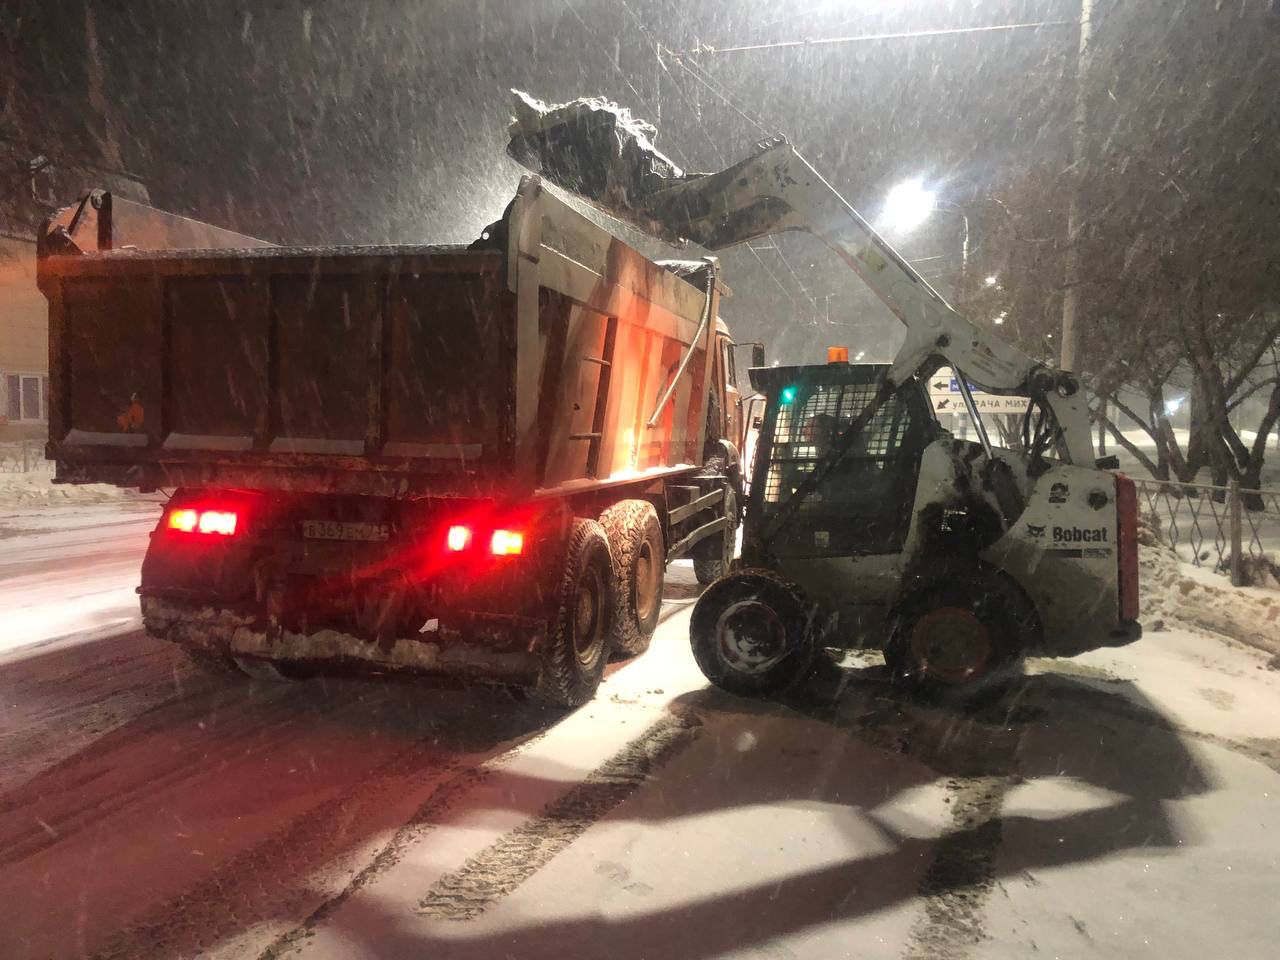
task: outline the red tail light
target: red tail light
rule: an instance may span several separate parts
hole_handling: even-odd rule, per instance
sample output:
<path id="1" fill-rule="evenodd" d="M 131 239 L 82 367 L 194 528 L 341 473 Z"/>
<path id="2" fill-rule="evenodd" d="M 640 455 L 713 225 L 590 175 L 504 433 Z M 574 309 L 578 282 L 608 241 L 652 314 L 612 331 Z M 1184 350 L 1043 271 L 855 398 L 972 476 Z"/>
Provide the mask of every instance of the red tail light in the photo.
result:
<path id="1" fill-rule="evenodd" d="M 239 522 L 238 514 L 234 511 L 213 509 L 203 510 L 188 508 L 177 508 L 169 512 L 166 524 L 168 529 L 183 533 L 193 533 L 209 535 L 231 536 L 236 533 Z"/>
<path id="2" fill-rule="evenodd" d="M 492 553 L 496 556 L 520 555 L 523 550 L 523 534 L 519 532 L 500 529 L 493 532 L 490 545 Z"/>
<path id="3" fill-rule="evenodd" d="M 197 529 L 202 534 L 215 534 L 227 536 L 234 535 L 237 527 L 238 517 L 236 513 L 229 511 L 207 510 L 200 513 Z"/>
<path id="4" fill-rule="evenodd" d="M 167 527 L 171 529 L 186 533 L 192 532 L 197 528 L 199 512 L 192 509 L 176 509 L 169 513 Z"/>
<path id="5" fill-rule="evenodd" d="M 1139 614 L 1139 565 L 1137 535 L 1137 505 L 1136 486 L 1132 480 L 1117 473 L 1116 480 L 1117 533 L 1118 582 L 1119 590 L 1119 617 L 1122 622 L 1136 620 Z"/>
<path id="6" fill-rule="evenodd" d="M 447 535 L 446 542 L 447 546 L 450 551 L 458 552 L 467 548 L 471 541 L 472 537 L 472 533 L 469 527 L 462 525 L 454 525 L 449 528 Z"/>

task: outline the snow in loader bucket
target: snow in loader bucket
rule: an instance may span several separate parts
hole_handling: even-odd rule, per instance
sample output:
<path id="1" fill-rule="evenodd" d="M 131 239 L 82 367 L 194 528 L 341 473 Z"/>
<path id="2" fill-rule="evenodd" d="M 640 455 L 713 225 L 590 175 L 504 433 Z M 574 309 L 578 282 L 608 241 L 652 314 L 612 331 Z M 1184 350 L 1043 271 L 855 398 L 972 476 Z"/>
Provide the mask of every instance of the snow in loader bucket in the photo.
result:
<path id="1" fill-rule="evenodd" d="M 558 186 L 585 199 L 606 212 L 655 235 L 677 242 L 684 238 L 669 235 L 650 202 L 663 189 L 701 175 L 687 175 L 655 147 L 656 127 L 631 115 L 629 110 L 601 97 L 586 97 L 562 104 L 549 105 L 521 91 L 513 90 L 514 116 L 509 128 L 508 154 L 518 162 Z"/>

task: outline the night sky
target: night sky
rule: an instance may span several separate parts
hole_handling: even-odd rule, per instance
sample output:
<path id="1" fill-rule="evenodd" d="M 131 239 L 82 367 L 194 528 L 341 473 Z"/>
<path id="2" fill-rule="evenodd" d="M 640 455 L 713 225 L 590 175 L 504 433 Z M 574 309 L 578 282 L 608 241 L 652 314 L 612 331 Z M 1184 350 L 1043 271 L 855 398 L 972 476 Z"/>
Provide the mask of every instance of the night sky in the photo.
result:
<path id="1" fill-rule="evenodd" d="M 676 3 L 671 0 L 496 0 L 192 2 L 137 0 L 126 5 L 76 0 L 3 0 L 21 91 L 0 115 L 28 141 L 106 156 L 144 178 L 157 205 L 283 243 L 470 241 L 501 212 L 524 171 L 504 156 L 511 86 L 549 101 L 597 93 L 617 100 L 660 127 L 658 146 L 688 169 L 714 169 L 736 160 L 767 134 L 783 132 L 853 204 L 874 220 L 888 187 L 906 177 L 923 176 L 949 205 L 997 192 L 1034 169 L 1053 177 L 1067 166 L 1075 22 L 1027 30 L 696 56 L 682 63 L 660 51 L 849 35 L 1075 19 L 1079 0 L 910 0 L 902 2 L 768 0 Z M 740 339 L 767 338 L 777 358 L 811 361 L 827 343 L 845 343 L 887 360 L 901 336 L 894 320 L 821 245 L 807 237 L 791 236 L 722 254 L 726 279 L 737 295 L 724 311 Z M 961 218 L 944 207 L 900 246 L 945 293 L 958 270 Z M 90 24 L 100 52 L 101 95 L 95 100 L 87 50 Z M 1065 198 L 1051 189 L 1041 202 L 1051 222 L 1065 212 Z M 653 256 L 673 253 L 618 227 Z"/>

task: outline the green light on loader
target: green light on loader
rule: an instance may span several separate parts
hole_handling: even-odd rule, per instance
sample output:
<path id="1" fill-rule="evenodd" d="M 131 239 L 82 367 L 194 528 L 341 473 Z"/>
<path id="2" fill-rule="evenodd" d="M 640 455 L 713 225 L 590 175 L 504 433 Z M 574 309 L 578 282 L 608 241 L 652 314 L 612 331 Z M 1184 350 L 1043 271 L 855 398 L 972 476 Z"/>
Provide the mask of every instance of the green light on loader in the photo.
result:
<path id="1" fill-rule="evenodd" d="M 781 402 L 784 404 L 788 404 L 794 401 L 797 393 L 797 388 L 794 386 L 786 386 L 781 392 Z"/>

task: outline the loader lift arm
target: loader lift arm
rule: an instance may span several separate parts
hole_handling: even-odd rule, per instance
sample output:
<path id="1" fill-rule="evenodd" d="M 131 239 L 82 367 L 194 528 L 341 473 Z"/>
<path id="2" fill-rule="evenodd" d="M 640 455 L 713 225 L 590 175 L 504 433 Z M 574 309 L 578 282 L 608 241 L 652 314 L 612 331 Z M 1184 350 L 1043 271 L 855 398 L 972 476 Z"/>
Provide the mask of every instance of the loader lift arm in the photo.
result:
<path id="1" fill-rule="evenodd" d="M 607 211 L 670 243 L 690 241 L 715 251 L 779 232 L 805 231 L 819 238 L 844 260 L 906 326 L 907 336 L 888 373 L 890 387 L 906 382 L 932 356 L 942 357 L 964 379 L 994 394 L 1021 394 L 1051 413 L 1056 423 L 1058 452 L 1066 462 L 1094 465 L 1087 403 L 1076 376 L 1043 365 L 1014 346 L 982 330 L 954 310 L 782 136 L 759 143 L 754 154 L 716 174 L 684 174 L 651 146 L 649 127 L 622 111 L 611 115 L 598 100 L 552 108 L 531 118 L 528 105 L 545 106 L 519 93 L 509 153 L 519 161 Z"/>
<path id="2" fill-rule="evenodd" d="M 687 178 L 652 195 L 645 208 L 652 211 L 650 231 L 670 240 L 685 239 L 715 251 L 781 231 L 807 231 L 820 239 L 843 259 L 904 324 L 908 332 L 887 376 L 894 387 L 909 379 L 932 354 L 945 358 L 957 373 L 989 393 L 1025 395 L 1048 405 L 1062 432 L 1060 447 L 1068 462 L 1093 465 L 1093 453 L 1086 400 L 1075 377 L 1042 365 L 1013 345 L 984 332 L 952 308 L 799 153 L 792 143 L 780 138 L 763 143 L 758 153 L 716 174 Z"/>

